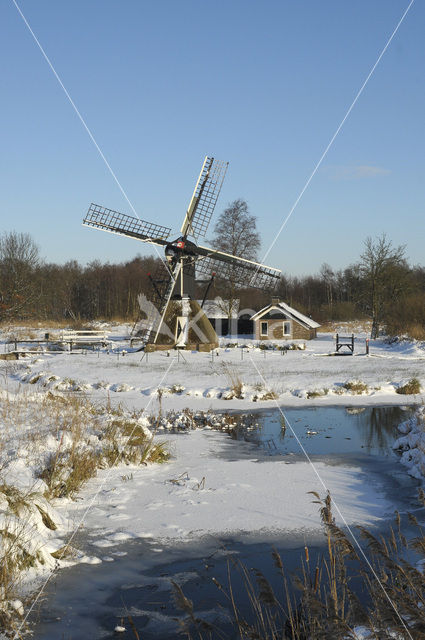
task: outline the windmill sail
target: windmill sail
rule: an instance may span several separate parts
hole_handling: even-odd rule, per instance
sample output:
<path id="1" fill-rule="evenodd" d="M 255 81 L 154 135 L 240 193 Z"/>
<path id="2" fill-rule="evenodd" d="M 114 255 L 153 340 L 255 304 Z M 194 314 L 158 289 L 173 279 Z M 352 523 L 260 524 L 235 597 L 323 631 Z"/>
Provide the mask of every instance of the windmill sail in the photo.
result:
<path id="1" fill-rule="evenodd" d="M 210 157 L 206 156 L 188 209 L 183 224 L 181 228 L 181 232 L 184 236 L 191 235 L 196 238 L 205 236 L 215 207 L 228 166 L 228 162 L 222 162 Z"/>
<path id="2" fill-rule="evenodd" d="M 110 232 L 135 238 L 144 241 L 160 245 L 166 245 L 171 229 L 166 227 L 145 221 L 92 203 L 83 221 L 83 225 Z"/>
<path id="3" fill-rule="evenodd" d="M 281 271 L 277 269 L 223 252 L 198 245 L 197 250 L 200 257 L 197 259 L 196 266 L 197 274 L 210 275 L 214 272 L 217 277 L 228 280 L 232 280 L 236 284 L 243 286 L 258 288 L 265 290 L 273 290 L 277 284 L 281 275 Z"/>

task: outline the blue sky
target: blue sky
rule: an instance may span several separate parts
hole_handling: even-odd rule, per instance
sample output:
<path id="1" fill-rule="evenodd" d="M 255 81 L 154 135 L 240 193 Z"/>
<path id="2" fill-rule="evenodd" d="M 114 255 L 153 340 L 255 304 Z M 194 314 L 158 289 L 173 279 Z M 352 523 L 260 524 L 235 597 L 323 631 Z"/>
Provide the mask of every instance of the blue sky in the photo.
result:
<path id="1" fill-rule="evenodd" d="M 263 0 L 217 0 L 213 3 L 192 0 L 148 2 L 144 0 L 74 0 L 69 2 L 17 0 L 20 7 L 140 217 L 179 229 L 205 154 L 231 162 L 215 214 L 236 198 L 246 198 L 262 236 L 262 255 L 267 250 L 408 4 L 408 0 Z M 338 270 L 357 260 L 365 238 L 386 232 L 395 245 L 404 244 L 411 264 L 424 264 L 422 239 L 425 174 L 424 2 L 416 0 L 342 129 L 266 260 L 289 276 L 318 272 L 325 261 Z M 136 241 L 88 229 L 80 225 L 90 201 L 131 214 L 130 208 L 11 1 L 3 0 L 0 7 L 1 98 L 1 231 L 30 232 L 46 261 L 62 263 L 74 258 L 84 265 L 92 260 L 120 262 L 152 253 L 152 248 Z"/>

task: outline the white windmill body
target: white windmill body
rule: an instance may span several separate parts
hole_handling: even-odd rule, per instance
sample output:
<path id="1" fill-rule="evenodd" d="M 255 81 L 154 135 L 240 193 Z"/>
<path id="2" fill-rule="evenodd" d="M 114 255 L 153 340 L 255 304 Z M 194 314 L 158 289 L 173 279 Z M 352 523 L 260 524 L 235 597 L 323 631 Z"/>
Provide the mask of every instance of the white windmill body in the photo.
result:
<path id="1" fill-rule="evenodd" d="M 206 156 L 181 228 L 181 235 L 173 241 L 168 240 L 171 229 L 92 204 L 82 223 L 86 226 L 134 238 L 141 241 L 165 247 L 165 260 L 153 278 L 149 275 L 153 288 L 154 298 L 152 303 L 143 296 L 139 296 L 141 311 L 147 316 L 137 326 L 148 349 L 164 349 L 175 348 L 210 350 L 218 345 L 217 335 L 195 298 L 195 282 L 198 277 L 230 279 L 237 284 L 268 290 L 273 289 L 280 277 L 280 270 L 197 244 L 198 240 L 206 234 L 221 188 L 229 164 Z"/>

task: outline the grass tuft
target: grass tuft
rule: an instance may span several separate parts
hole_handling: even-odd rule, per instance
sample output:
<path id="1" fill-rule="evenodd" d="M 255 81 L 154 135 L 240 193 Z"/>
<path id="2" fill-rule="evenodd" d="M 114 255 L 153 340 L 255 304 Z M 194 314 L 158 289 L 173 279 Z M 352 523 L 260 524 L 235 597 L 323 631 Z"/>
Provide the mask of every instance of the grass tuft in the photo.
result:
<path id="1" fill-rule="evenodd" d="M 419 394 L 421 391 L 421 386 L 419 380 L 415 377 L 410 379 L 407 383 L 397 388 L 396 389 L 396 393 L 406 395 Z"/>
<path id="2" fill-rule="evenodd" d="M 227 394 L 223 395 L 223 399 L 243 399 L 243 383 L 241 379 L 237 368 L 231 366 L 227 364 L 223 363 L 222 366 L 225 374 L 228 379 L 230 387 Z"/>
<path id="3" fill-rule="evenodd" d="M 363 382 L 359 380 L 354 380 L 356 381 L 349 381 L 347 382 L 342 385 L 344 389 L 345 389 L 353 394 L 360 395 L 364 393 L 367 393 L 369 389 L 367 385 Z"/>
<path id="4" fill-rule="evenodd" d="M 307 397 L 308 399 L 327 396 L 326 395 L 330 392 L 328 388 L 323 388 L 325 389 L 307 391 Z"/>

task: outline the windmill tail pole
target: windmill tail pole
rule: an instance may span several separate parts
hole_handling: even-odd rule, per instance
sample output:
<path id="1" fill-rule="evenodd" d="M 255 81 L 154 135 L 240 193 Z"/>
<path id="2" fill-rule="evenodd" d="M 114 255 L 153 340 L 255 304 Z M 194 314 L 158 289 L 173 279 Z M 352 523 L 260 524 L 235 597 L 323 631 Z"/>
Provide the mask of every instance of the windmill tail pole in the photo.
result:
<path id="1" fill-rule="evenodd" d="M 208 284 L 205 292 L 203 298 L 201 305 L 201 310 L 204 306 L 204 304 L 206 300 L 210 289 L 215 277 L 215 273 L 212 273 L 210 280 Z"/>

